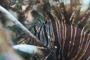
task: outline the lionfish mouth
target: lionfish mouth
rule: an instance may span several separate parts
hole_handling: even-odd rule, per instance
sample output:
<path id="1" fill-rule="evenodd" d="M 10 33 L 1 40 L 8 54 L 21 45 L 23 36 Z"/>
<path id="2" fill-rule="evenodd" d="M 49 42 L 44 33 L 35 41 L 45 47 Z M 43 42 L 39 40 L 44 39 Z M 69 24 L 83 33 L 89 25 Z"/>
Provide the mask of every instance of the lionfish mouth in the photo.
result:
<path id="1" fill-rule="evenodd" d="M 19 44 L 21 45 L 13 46 L 15 48 L 13 49 L 17 49 L 21 51 L 22 51 L 32 54 L 34 53 L 29 52 L 33 50 L 33 51 L 36 55 L 38 53 L 43 56 L 45 60 L 89 60 L 90 58 L 90 40 L 89 27 L 90 23 L 86 21 L 88 21 L 90 20 L 89 16 L 90 18 L 90 5 L 89 3 L 87 4 L 83 2 L 85 1 L 81 0 L 82 1 L 76 0 L 65 0 L 67 1 L 61 0 L 45 0 L 47 1 L 41 0 L 37 0 L 35 1 L 30 1 L 33 3 L 30 3 L 32 8 L 31 7 L 31 11 L 28 13 L 32 14 L 32 17 L 40 23 L 34 23 L 36 24 L 32 26 L 34 27 L 28 27 L 29 30 L 22 25 L 18 20 L 14 18 L 12 21 L 13 22 L 17 25 L 25 32 L 28 34 L 29 34 L 29 36 L 27 35 L 25 36 L 24 34 L 25 39 L 23 40 L 21 40 L 17 43 Z M 23 44 L 24 41 L 24 44 L 29 43 L 29 47 L 28 49 L 27 45 L 22 45 L 21 44 Z M 25 47 L 27 48 L 23 48 L 28 50 L 28 52 L 22 48 L 20 47 Z M 30 47 L 33 47 L 30 49 L 33 49 L 29 51 Z M 30 46 L 32 45 L 36 45 L 36 47 L 34 46 Z M 27 27 L 27 23 L 25 26 Z M 28 9 L 27 12 L 29 11 Z M 86 7 L 83 7 L 84 6 Z M 23 37 L 23 34 L 22 35 Z M 41 47 L 38 47 L 39 46 Z"/>

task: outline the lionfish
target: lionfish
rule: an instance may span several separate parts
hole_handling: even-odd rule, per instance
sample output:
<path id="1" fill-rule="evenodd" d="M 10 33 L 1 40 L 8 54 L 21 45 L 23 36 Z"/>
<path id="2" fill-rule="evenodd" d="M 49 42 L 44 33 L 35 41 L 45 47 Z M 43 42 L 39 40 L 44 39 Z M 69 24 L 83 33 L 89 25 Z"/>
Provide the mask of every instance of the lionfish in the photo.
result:
<path id="1" fill-rule="evenodd" d="M 90 23 L 86 21 L 90 20 L 90 4 L 88 3 L 87 8 L 85 5 L 83 1 L 81 0 L 63 0 L 37 0 L 33 1 L 30 1 L 29 7 L 31 7 L 29 13 L 28 10 L 25 12 L 32 14 L 32 17 L 40 23 L 35 23 L 35 25 L 31 26 L 23 24 L 25 25 L 23 25 L 14 17 L 6 10 L 2 7 L 0 5 L 0 11 L 6 15 L 4 16 L 6 16 L 19 27 L 25 32 L 21 36 L 25 37 L 25 38 L 19 41 L 18 44 L 18 45 L 13 46 L 13 48 L 18 50 L 32 54 L 42 55 L 44 58 L 44 60 L 90 60 L 90 40 L 89 27 Z M 25 44 L 28 42 L 30 44 Z M 24 16 L 27 17 L 27 15 Z M 84 6 L 86 7 L 83 7 Z M 34 30 L 31 30 L 32 29 Z"/>

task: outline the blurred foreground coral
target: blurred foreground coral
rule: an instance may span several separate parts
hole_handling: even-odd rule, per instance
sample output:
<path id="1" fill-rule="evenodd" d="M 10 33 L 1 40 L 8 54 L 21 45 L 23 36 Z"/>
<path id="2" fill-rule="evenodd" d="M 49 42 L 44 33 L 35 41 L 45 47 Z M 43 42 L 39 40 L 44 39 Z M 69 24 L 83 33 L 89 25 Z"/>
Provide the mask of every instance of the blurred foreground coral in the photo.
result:
<path id="1" fill-rule="evenodd" d="M 10 39 L 8 35 L 9 33 L 7 35 L 7 31 L 4 30 L 6 29 L 4 29 L 2 24 L 0 22 L 0 60 L 23 60 L 19 55 L 15 53 L 16 52 L 12 49 L 11 45 L 12 45 L 10 41 Z"/>

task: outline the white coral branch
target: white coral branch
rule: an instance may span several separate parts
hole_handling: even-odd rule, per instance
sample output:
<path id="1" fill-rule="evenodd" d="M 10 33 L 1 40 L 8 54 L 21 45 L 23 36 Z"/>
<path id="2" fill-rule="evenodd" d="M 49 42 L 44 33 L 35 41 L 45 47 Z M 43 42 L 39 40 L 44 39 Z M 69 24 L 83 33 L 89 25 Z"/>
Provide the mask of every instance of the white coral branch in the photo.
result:
<path id="1" fill-rule="evenodd" d="M 21 45 L 17 45 L 13 46 L 14 49 L 25 52 L 31 54 L 36 54 L 44 56 L 43 55 L 43 51 L 40 49 L 44 49 L 46 48 L 36 46 L 23 44 Z"/>

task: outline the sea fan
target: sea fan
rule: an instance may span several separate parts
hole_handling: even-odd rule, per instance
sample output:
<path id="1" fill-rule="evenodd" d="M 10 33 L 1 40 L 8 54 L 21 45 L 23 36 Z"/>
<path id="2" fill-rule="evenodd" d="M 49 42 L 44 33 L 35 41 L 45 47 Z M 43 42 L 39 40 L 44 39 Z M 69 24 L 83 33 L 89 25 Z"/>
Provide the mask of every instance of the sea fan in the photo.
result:
<path id="1" fill-rule="evenodd" d="M 19 27 L 20 31 L 21 31 L 19 36 L 17 36 L 16 37 L 18 40 L 17 45 L 13 46 L 13 48 L 21 51 L 26 52 L 30 54 L 34 54 L 41 55 L 43 56 L 45 60 L 89 60 L 90 58 L 90 51 L 89 53 L 90 47 L 90 36 L 89 32 L 90 18 L 90 1 L 87 2 L 83 0 L 32 0 L 30 1 L 26 0 L 28 1 L 29 3 L 25 5 L 26 9 L 23 9 L 23 7 L 20 11 L 18 10 L 21 14 L 22 13 L 24 14 L 19 16 L 23 16 L 24 21 L 20 23 L 20 22 L 7 11 L 0 6 L 0 11 L 5 14 L 6 18 L 7 17 L 13 22 Z M 36 22 L 29 23 L 32 21 L 34 21 L 32 20 L 36 21 Z M 14 6 L 13 9 L 15 9 Z M 27 1 L 25 0 L 24 2 Z M 18 33 L 16 34 L 18 35 Z M 31 51 L 30 49 L 31 47 Z M 38 47 L 39 46 L 41 47 Z"/>

